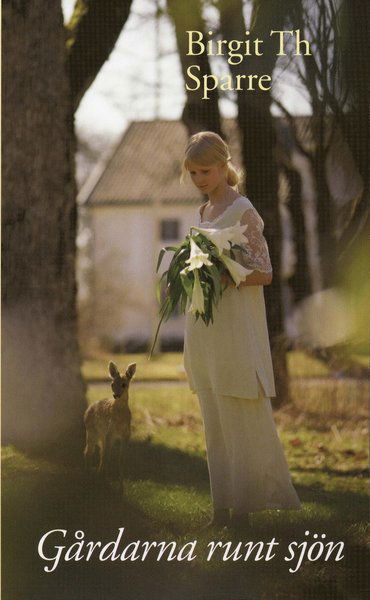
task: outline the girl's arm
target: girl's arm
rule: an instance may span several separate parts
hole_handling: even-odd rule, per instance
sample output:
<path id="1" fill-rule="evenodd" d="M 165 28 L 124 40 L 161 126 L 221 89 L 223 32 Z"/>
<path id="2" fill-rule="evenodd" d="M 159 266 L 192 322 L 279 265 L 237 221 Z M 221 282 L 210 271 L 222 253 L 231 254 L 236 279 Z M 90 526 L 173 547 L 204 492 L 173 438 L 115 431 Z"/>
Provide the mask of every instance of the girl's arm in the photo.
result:
<path id="1" fill-rule="evenodd" d="M 263 273 L 256 270 L 246 277 L 245 281 L 241 282 L 239 286 L 240 287 L 248 286 L 263 285 L 263 286 L 268 285 L 272 282 L 272 272 L 268 273 Z"/>
<path id="2" fill-rule="evenodd" d="M 272 272 L 268 273 L 263 273 L 256 270 L 246 277 L 245 280 L 239 284 L 238 288 L 239 287 L 262 285 L 269 285 L 272 281 Z M 223 274 L 221 280 L 223 284 L 230 285 L 235 287 L 235 284 L 233 280 L 230 275 L 226 273 L 227 274 Z"/>
<path id="3" fill-rule="evenodd" d="M 257 212 L 253 207 L 245 211 L 240 221 L 242 225 L 248 226 L 244 234 L 246 241 L 242 244 L 246 252 L 240 252 L 239 258 L 242 265 L 249 269 L 253 269 L 252 273 L 246 277 L 245 281 L 241 283 L 239 287 L 261 285 L 269 285 L 272 280 L 272 269 L 267 244 L 263 234 L 263 222 Z M 233 281 L 230 276 L 231 283 L 235 285 Z"/>

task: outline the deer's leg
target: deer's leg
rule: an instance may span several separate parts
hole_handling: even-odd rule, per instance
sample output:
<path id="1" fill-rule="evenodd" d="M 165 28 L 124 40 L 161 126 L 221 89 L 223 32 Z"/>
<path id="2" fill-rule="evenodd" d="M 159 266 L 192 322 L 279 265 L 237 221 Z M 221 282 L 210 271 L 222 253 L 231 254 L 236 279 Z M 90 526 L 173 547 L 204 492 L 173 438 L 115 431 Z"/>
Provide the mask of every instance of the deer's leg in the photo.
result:
<path id="1" fill-rule="evenodd" d="M 91 470 L 94 464 L 94 460 L 96 448 L 96 441 L 95 437 L 91 432 L 87 431 L 86 434 L 86 443 L 84 451 L 84 455 L 85 465 L 88 470 Z"/>
<path id="2" fill-rule="evenodd" d="M 106 464 L 107 445 L 107 441 L 106 438 L 102 438 L 104 439 L 101 439 L 99 445 L 100 455 L 98 469 L 98 474 L 100 475 L 105 472 Z"/>

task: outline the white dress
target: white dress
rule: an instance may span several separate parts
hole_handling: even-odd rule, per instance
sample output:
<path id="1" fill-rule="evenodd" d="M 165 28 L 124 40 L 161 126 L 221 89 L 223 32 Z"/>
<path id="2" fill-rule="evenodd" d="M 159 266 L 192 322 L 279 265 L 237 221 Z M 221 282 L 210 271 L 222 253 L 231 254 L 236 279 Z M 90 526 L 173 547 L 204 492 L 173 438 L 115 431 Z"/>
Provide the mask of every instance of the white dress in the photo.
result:
<path id="1" fill-rule="evenodd" d="M 238 289 L 229 285 L 214 312 L 214 322 L 208 326 L 188 312 L 186 316 L 184 351 L 184 364 L 190 387 L 198 396 L 204 424 L 212 498 L 215 509 L 232 508 L 240 512 L 249 512 L 273 508 L 300 508 L 300 502 L 291 482 L 288 468 L 272 415 L 270 397 L 275 395 L 274 381 L 265 310 L 263 286 L 246 286 Z M 249 253 L 239 257 L 246 267 L 264 272 L 272 272 L 266 241 L 263 235 L 263 221 L 247 198 L 240 196 L 213 221 L 198 222 L 204 228 L 222 228 L 234 225 L 244 216 L 247 220 L 246 241 L 243 245 Z"/>

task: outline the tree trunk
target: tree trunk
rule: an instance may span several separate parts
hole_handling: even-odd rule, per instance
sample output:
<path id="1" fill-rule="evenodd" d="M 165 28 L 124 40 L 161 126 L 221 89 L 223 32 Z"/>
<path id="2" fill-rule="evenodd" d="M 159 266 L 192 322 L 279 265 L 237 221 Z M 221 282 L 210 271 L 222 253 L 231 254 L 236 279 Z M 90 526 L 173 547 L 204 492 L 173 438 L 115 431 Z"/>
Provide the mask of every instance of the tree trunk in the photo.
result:
<path id="1" fill-rule="evenodd" d="M 346 85 L 350 91 L 350 97 L 351 109 L 345 119 L 344 124 L 344 134 L 364 183 L 363 193 L 356 204 L 352 220 L 339 243 L 342 251 L 351 246 L 357 236 L 369 223 L 370 135 L 370 82 L 368 73 L 370 45 L 369 39 L 370 17 L 370 4 L 361 0 L 343 0 L 341 36 L 343 59 L 343 75 Z"/>
<path id="2" fill-rule="evenodd" d="M 174 23 L 178 50 L 181 64 L 184 81 L 189 81 L 187 70 L 189 66 L 196 65 L 200 67 L 199 77 L 211 74 L 210 66 L 207 54 L 204 53 L 199 56 L 187 56 L 188 48 L 188 42 L 187 31 L 199 31 L 204 33 L 205 27 L 201 12 L 201 4 L 200 0 L 189 0 L 186 2 L 179 2 L 176 0 L 167 0 L 168 11 Z M 210 92 L 208 100 L 202 98 L 202 90 L 192 91 L 185 90 L 188 97 L 183 111 L 182 120 L 187 128 L 190 136 L 202 130 L 210 130 L 222 135 L 219 110 L 218 105 L 218 91 L 216 89 Z"/>
<path id="3" fill-rule="evenodd" d="M 67 45 L 69 49 L 69 68 L 72 102 L 75 111 L 82 97 L 92 83 L 113 49 L 118 38 L 129 16 L 132 0 L 77 0 L 72 17 L 66 28 L 68 35 Z"/>
<path id="4" fill-rule="evenodd" d="M 60 3 L 52 3 L 46 8 L 41 0 L 7 2 L 3 8 L 4 51 L 3 136 L 6 146 L 3 157 L 3 332 L 5 343 L 3 358 L 3 442 L 15 444 L 23 449 L 71 454 L 81 450 L 83 429 L 82 420 L 85 404 L 77 343 L 75 295 L 76 291 L 75 275 L 76 193 L 73 172 L 73 156 L 72 119 L 66 63 L 65 36 Z"/>
<path id="5" fill-rule="evenodd" d="M 246 186 L 248 194 L 265 221 L 265 234 L 268 242 L 274 275 L 272 284 L 265 289 L 266 306 L 276 381 L 278 402 L 282 402 L 288 399 L 287 372 L 283 340 L 283 318 L 280 267 L 282 239 L 278 199 L 278 170 L 275 156 L 276 150 L 276 135 L 270 110 L 271 104 L 270 94 L 265 91 L 237 92 L 238 122 L 242 138 L 242 152 L 246 173 Z M 248 57 L 239 65 L 230 65 L 232 75 L 247 73 L 272 75 L 276 60 L 276 48 L 271 48 L 270 30 L 282 29 L 288 4 L 286 1 L 268 0 L 267 2 L 254 1 L 250 35 L 250 39 L 264 39 L 264 56 Z M 244 39 L 247 28 L 244 21 L 242 0 L 220 0 L 221 31 L 226 39 Z"/>
<path id="6" fill-rule="evenodd" d="M 328 151 L 328 147 L 324 144 L 318 143 L 318 147 L 314 150 L 311 161 L 312 168 L 315 178 L 317 229 L 319 244 L 319 252 L 321 260 L 321 269 L 322 287 L 325 288 L 332 285 L 332 278 L 334 274 L 337 254 L 336 249 L 337 243 L 334 230 L 335 217 L 334 212 L 335 211 L 334 202 L 331 196 L 327 181 L 326 166 L 326 162 Z M 318 139 L 316 135 L 314 139 Z"/>
<path id="7" fill-rule="evenodd" d="M 299 303 L 312 292 L 310 285 L 308 276 L 309 268 L 307 258 L 304 214 L 302 208 L 301 179 L 298 173 L 295 169 L 283 166 L 283 170 L 289 185 L 287 209 L 289 210 L 293 232 L 295 260 L 294 272 L 289 278 L 286 283 L 292 287 L 294 305 Z"/>

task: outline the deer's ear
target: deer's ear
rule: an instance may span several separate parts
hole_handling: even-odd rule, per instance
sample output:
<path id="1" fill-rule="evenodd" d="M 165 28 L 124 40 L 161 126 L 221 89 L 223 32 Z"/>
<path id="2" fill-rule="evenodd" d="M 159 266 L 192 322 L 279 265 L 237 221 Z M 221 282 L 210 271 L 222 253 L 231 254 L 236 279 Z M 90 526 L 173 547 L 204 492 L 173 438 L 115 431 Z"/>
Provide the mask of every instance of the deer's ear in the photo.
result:
<path id="1" fill-rule="evenodd" d="M 117 366 L 111 360 L 109 363 L 109 372 L 112 379 L 114 379 L 119 376 L 119 372 Z"/>
<path id="2" fill-rule="evenodd" d="M 126 370 L 126 377 L 129 379 L 131 379 L 135 373 L 136 371 L 136 363 L 130 363 Z"/>

